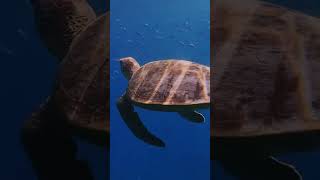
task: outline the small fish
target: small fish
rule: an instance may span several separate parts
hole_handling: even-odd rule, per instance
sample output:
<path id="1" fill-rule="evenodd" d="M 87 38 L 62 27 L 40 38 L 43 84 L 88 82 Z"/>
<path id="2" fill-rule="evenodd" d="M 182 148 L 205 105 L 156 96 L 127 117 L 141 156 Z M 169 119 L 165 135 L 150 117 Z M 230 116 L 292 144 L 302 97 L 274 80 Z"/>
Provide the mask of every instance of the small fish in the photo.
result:
<path id="1" fill-rule="evenodd" d="M 121 30 L 126 31 L 127 31 L 127 28 L 125 27 L 120 27 Z"/>
<path id="2" fill-rule="evenodd" d="M 166 37 L 160 36 L 155 36 L 156 39 L 164 39 Z"/>
<path id="3" fill-rule="evenodd" d="M 189 43 L 188 46 L 191 47 L 195 48 L 197 46 L 195 44 L 191 43 Z"/>
<path id="4" fill-rule="evenodd" d="M 183 41 L 179 41 L 179 45 L 180 44 L 184 46 L 186 45 Z"/>
<path id="5" fill-rule="evenodd" d="M 161 30 L 155 29 L 155 33 L 159 33 L 157 34 L 162 33 L 159 31 Z"/>
<path id="6" fill-rule="evenodd" d="M 144 37 L 143 33 L 139 32 L 137 32 L 135 33 L 141 37 Z"/>

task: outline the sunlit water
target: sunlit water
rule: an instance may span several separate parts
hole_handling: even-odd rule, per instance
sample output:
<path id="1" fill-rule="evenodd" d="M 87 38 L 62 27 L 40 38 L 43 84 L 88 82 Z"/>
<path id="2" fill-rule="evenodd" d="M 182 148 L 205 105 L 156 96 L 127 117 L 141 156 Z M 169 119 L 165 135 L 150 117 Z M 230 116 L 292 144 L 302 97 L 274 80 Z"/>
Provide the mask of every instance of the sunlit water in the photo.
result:
<path id="1" fill-rule="evenodd" d="M 155 60 L 172 58 L 190 60 L 209 66 L 209 15 L 210 9 L 208 0 L 195 1 L 191 0 L 159 1 L 138 0 L 134 2 L 130 0 L 111 0 L 111 65 L 110 69 L 111 73 L 111 98 L 110 102 L 111 118 L 111 161 L 110 163 L 111 179 L 124 180 L 145 180 L 182 179 L 186 180 L 205 179 L 210 179 L 209 142 L 209 110 L 202 110 L 206 118 L 205 124 L 196 124 L 188 121 L 182 118 L 176 113 L 151 111 L 135 107 L 145 125 L 150 131 L 163 140 L 166 144 L 166 148 L 160 148 L 151 146 L 136 138 L 121 119 L 115 104 L 117 99 L 125 92 L 128 82 L 121 73 L 118 58 L 130 56 L 136 58 L 141 65 Z"/>

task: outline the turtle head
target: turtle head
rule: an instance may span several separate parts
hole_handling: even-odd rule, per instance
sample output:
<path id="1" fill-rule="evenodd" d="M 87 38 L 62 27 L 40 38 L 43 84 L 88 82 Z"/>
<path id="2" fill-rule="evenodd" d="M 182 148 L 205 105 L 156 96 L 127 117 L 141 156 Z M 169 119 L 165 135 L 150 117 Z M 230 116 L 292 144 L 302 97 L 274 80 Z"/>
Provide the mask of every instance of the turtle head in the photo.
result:
<path id="1" fill-rule="evenodd" d="M 121 58 L 120 61 L 121 70 L 125 77 L 129 80 L 130 80 L 132 76 L 140 67 L 139 63 L 133 58 L 131 57 L 127 57 L 125 58 Z"/>

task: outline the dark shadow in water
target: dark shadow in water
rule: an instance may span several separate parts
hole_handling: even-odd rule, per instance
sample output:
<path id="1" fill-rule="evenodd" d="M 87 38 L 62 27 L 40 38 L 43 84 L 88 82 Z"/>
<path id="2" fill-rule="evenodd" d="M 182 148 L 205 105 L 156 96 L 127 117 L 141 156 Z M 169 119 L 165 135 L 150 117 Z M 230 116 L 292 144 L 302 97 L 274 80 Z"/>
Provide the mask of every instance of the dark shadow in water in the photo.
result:
<path id="1" fill-rule="evenodd" d="M 276 159 L 272 156 L 278 156 L 282 154 L 287 154 L 291 152 L 307 152 L 319 150 L 320 145 L 318 141 L 320 136 L 319 132 L 313 131 L 315 132 L 297 133 L 291 133 L 283 135 L 277 135 L 246 138 L 222 138 L 216 139 L 212 145 L 215 147 L 213 156 L 215 158 L 228 174 L 237 177 L 241 180 L 254 180 L 258 179 L 262 180 L 277 179 L 284 179 L 297 180 L 302 179 L 298 169 L 291 165 Z M 214 167 L 211 173 L 215 173 Z"/>
<path id="2" fill-rule="evenodd" d="M 77 159 L 77 146 L 73 140 L 71 130 L 68 126 L 64 117 L 60 115 L 60 114 L 52 101 L 49 101 L 36 113 L 32 115 L 31 120 L 27 122 L 27 123 L 22 130 L 21 139 L 27 154 L 31 160 L 39 180 L 67 179 L 88 180 L 93 180 L 93 176 L 87 161 Z"/>

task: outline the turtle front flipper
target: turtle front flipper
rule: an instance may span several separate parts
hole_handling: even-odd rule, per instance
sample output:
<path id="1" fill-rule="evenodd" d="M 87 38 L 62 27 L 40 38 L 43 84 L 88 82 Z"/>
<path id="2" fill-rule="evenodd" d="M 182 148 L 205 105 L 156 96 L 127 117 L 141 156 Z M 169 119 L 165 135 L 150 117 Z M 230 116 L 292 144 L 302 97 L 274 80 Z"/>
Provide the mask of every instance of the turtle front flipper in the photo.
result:
<path id="1" fill-rule="evenodd" d="M 203 123 L 205 121 L 205 117 L 200 113 L 196 111 L 179 111 L 179 113 L 178 111 L 179 115 L 188 120 L 192 122 L 199 123 Z"/>
<path id="2" fill-rule="evenodd" d="M 263 180 L 283 179 L 294 180 L 302 180 L 302 178 L 298 171 L 291 165 L 282 162 L 272 157 L 264 156 L 257 156 L 248 154 L 246 155 L 240 155 L 236 157 L 231 154 L 227 161 L 222 161 L 222 164 L 226 171 L 239 178 L 239 180 L 258 180 L 256 179 Z"/>
<path id="3" fill-rule="evenodd" d="M 87 161 L 78 159 L 77 156 L 77 148 L 76 144 L 73 140 L 67 121 L 64 116 L 60 113 L 59 109 L 51 97 L 36 113 L 33 113 L 32 117 L 25 123 L 21 130 L 21 142 L 25 152 L 29 159 L 31 160 L 33 168 L 37 176 L 38 180 L 49 180 L 68 179 L 89 180 L 93 180 L 93 176 L 91 170 Z"/>
<path id="4" fill-rule="evenodd" d="M 117 103 L 117 107 L 124 121 L 133 134 L 138 138 L 147 143 L 155 146 L 164 147 L 165 145 L 163 141 L 158 138 L 150 132 L 148 130 L 143 124 L 140 119 L 138 115 L 134 110 L 134 109 L 133 105 L 129 102 L 125 96 L 121 96 L 123 97 L 120 97 Z"/>

